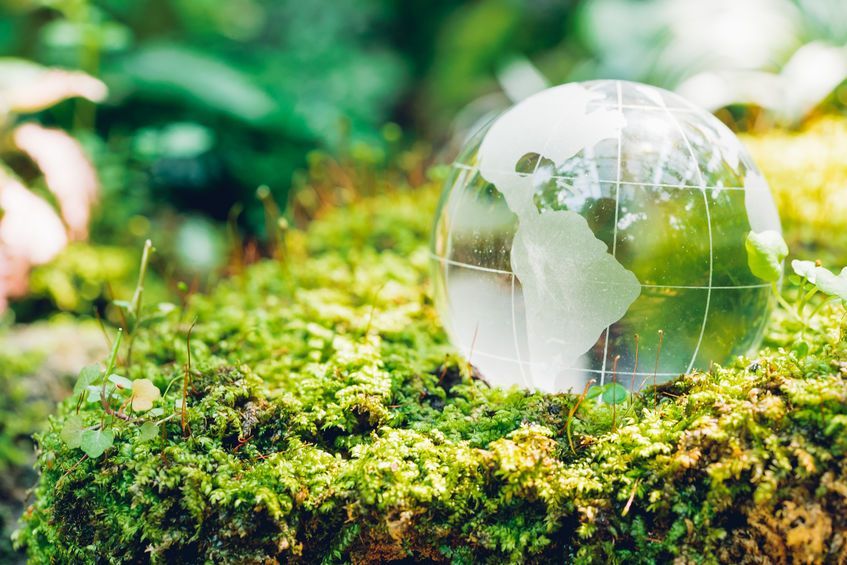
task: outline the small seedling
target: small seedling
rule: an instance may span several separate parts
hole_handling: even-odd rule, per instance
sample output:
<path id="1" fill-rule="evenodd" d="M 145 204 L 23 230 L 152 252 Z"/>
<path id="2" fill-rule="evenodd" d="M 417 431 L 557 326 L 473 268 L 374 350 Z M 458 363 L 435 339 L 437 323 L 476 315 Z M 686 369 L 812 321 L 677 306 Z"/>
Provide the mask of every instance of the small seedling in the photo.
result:
<path id="1" fill-rule="evenodd" d="M 843 268 L 837 275 L 821 265 L 821 261 L 794 260 L 790 263 L 794 274 L 789 278 L 800 286 L 800 295 L 793 307 L 782 296 L 776 284 L 782 276 L 782 262 L 788 254 L 788 248 L 780 233 L 772 231 L 765 232 L 750 232 L 747 239 L 748 263 L 754 275 L 770 283 L 774 295 L 779 303 L 793 318 L 802 323 L 805 331 L 809 326 L 810 320 L 826 305 L 834 302 L 847 303 L 847 267 Z M 818 292 L 829 297 L 821 302 L 807 315 L 806 307 Z M 808 351 L 808 345 L 805 349 L 798 343 L 795 353 L 803 357 Z"/>
<path id="2" fill-rule="evenodd" d="M 585 398 L 586 398 L 592 386 L 596 381 L 592 379 L 587 382 L 583 391 L 569 411 L 566 423 L 566 433 L 570 447 L 573 453 L 576 454 L 576 450 L 573 442 L 571 426 L 574 416 Z"/>

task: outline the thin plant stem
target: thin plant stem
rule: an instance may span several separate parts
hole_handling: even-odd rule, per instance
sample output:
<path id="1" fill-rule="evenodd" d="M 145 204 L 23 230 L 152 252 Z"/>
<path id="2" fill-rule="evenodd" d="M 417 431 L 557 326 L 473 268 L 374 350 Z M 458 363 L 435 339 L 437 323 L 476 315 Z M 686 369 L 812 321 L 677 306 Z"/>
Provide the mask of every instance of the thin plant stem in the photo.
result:
<path id="1" fill-rule="evenodd" d="M 612 432 L 616 431 L 616 412 L 617 400 L 616 396 L 617 374 L 617 366 L 621 355 L 616 355 L 613 361 L 612 374 L 612 389 L 613 393 L 612 398 L 613 402 L 612 403 Z"/>
<path id="2" fill-rule="evenodd" d="M 566 433 L 569 445 L 573 453 L 576 454 L 576 452 L 572 437 L 571 426 L 572 421 L 579 407 L 587 395 L 590 388 L 596 381 L 595 379 L 590 379 L 586 384 L 582 394 L 577 399 L 573 407 L 570 409 L 566 423 Z"/>
<path id="3" fill-rule="evenodd" d="M 656 389 L 657 387 L 657 376 L 659 364 L 661 350 L 663 341 L 664 331 L 660 329 L 658 332 L 658 336 L 659 336 L 654 370 L 653 377 L 653 389 L 654 409 L 657 405 L 658 398 Z"/>
<path id="4" fill-rule="evenodd" d="M 795 318 L 798 322 L 804 323 L 803 319 L 796 313 L 794 308 L 783 298 L 777 287 L 776 282 L 772 282 L 771 285 L 772 291 L 777 300 L 779 304 Z"/>
<path id="5" fill-rule="evenodd" d="M 633 401 L 633 396 L 635 392 L 635 380 L 637 372 L 638 365 L 639 347 L 639 335 L 636 333 L 634 337 L 635 341 L 635 353 L 634 366 L 630 386 L 630 401 L 629 403 L 631 408 Z"/>
<path id="6" fill-rule="evenodd" d="M 127 352 L 127 365 L 131 365 L 134 338 L 135 334 L 135 330 L 140 320 L 144 288 L 144 282 L 151 254 L 154 250 L 151 239 L 147 239 L 144 244 L 137 283 L 130 305 L 129 309 L 132 316 L 132 327 L 129 333 Z"/>

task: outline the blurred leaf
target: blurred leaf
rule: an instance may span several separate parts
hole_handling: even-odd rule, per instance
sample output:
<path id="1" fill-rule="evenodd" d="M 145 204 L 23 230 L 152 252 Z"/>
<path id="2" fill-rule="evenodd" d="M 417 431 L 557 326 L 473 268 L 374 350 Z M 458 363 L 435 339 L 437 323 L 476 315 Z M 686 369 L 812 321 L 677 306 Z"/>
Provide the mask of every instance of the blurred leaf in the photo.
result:
<path id="1" fill-rule="evenodd" d="M 34 123 L 26 123 L 13 130 L 14 143 L 36 163 L 43 174 L 45 183 L 58 202 L 62 217 L 68 226 L 71 236 L 77 239 L 85 239 L 88 234 L 88 226 L 92 207 L 99 192 L 97 173 L 77 140 L 61 130 L 43 127 Z"/>
<path id="2" fill-rule="evenodd" d="M 105 51 L 118 51 L 126 48 L 132 43 L 132 34 L 128 27 L 113 21 L 103 22 L 77 22 L 66 19 L 56 19 L 44 25 L 40 31 L 40 40 L 49 48 L 59 50 L 82 49 L 88 41 L 95 43 L 99 48 Z"/>
<path id="3" fill-rule="evenodd" d="M 247 75 L 219 58 L 214 57 L 204 52 L 173 44 L 158 44 L 145 47 L 123 58 L 119 68 L 140 92 L 158 98 L 183 98 L 187 103 L 198 104 L 249 123 L 260 123 L 267 120 L 276 107 L 274 100 Z"/>
<path id="4" fill-rule="evenodd" d="M 816 276 L 815 272 L 816 264 L 814 261 L 810 261 L 792 260 L 791 265 L 794 272 L 800 277 L 807 279 L 810 283 L 815 284 Z"/>
<path id="5" fill-rule="evenodd" d="M 139 131 L 134 140 L 135 148 L 138 153 L 148 158 L 159 158 L 164 157 L 181 159 L 194 158 L 210 150 L 215 142 L 215 134 L 209 129 L 199 124 L 191 122 L 175 122 L 161 129 L 146 129 Z"/>
<path id="6" fill-rule="evenodd" d="M 81 72 L 49 68 L 22 59 L 5 57 L 0 59 L 0 99 L 8 110 L 21 113 L 36 112 L 50 107 L 63 100 L 74 97 L 82 97 L 97 102 L 102 101 L 107 95 L 106 86 L 99 80 Z"/>
<path id="7" fill-rule="evenodd" d="M 847 267 L 844 267 L 837 276 L 824 267 L 817 267 L 815 270 L 816 286 L 823 292 L 831 296 L 847 301 Z"/>
<path id="8" fill-rule="evenodd" d="M 795 353 L 798 358 L 804 358 L 808 353 L 810 348 L 807 342 L 803 341 L 796 341 L 790 350 Z"/>
<path id="9" fill-rule="evenodd" d="M 0 219 L 0 241 L 4 242 L 6 254 L 24 258 L 31 265 L 43 264 L 53 259 L 67 244 L 68 239 L 64 224 L 51 206 L 47 202 L 24 187 L 17 179 L 13 178 L 0 169 L 0 208 L 5 212 Z"/>
<path id="10" fill-rule="evenodd" d="M 93 364 L 83 367 L 79 374 L 73 389 L 73 395 L 76 396 L 80 394 L 88 388 L 89 386 L 94 384 L 101 375 L 101 370 L 98 364 Z"/>

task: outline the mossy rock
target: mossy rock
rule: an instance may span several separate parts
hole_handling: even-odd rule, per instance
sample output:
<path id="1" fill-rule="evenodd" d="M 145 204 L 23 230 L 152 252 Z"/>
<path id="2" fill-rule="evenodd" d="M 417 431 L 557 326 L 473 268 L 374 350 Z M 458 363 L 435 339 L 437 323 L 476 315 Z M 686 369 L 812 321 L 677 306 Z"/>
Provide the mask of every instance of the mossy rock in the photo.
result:
<path id="1" fill-rule="evenodd" d="M 824 310 L 804 336 L 810 351 L 790 350 L 799 330 L 786 319 L 773 320 L 767 349 L 754 359 L 687 375 L 614 406 L 579 400 L 575 394 L 546 394 L 491 388 L 448 347 L 427 294 L 428 258 L 426 246 L 436 191 L 431 188 L 371 198 L 318 219 L 306 233 L 291 231 L 286 238 L 285 262 L 260 262 L 165 319 L 145 326 L 135 338 L 132 363 L 117 370 L 131 379 L 150 378 L 164 393 L 157 415 L 140 414 L 135 422 L 105 419 L 115 434 L 114 445 L 95 460 L 64 444 L 59 432 L 79 403 L 68 400 L 38 440 L 40 479 L 16 540 L 36 563 L 167 563 L 382 562 L 396 560 L 431 562 L 742 562 L 839 561 L 847 558 L 847 364 L 840 306 Z M 96 401 L 78 408 L 85 426 L 104 421 L 104 408 Z M 162 421 L 154 438 L 142 431 L 141 420 Z"/>

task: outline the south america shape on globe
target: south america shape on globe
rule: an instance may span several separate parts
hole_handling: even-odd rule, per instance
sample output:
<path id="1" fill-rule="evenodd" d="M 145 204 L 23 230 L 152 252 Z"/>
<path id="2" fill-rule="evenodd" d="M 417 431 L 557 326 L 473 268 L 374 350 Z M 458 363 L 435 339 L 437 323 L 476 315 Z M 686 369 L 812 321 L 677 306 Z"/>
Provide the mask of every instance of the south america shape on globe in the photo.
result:
<path id="1" fill-rule="evenodd" d="M 574 368 L 579 358 L 593 346 L 607 327 L 621 319 L 642 291 L 636 276 L 621 265 L 609 251 L 608 246 L 594 235 L 585 218 L 570 210 L 539 211 L 535 203 L 532 174 L 516 174 L 517 166 L 529 156 L 539 162 L 544 158 L 559 166 L 568 159 L 605 139 L 618 137 L 626 124 L 620 111 L 609 109 L 588 110 L 588 104 L 598 96 L 579 84 L 566 84 L 540 92 L 512 108 L 494 122 L 483 139 L 479 151 L 479 168 L 481 176 L 496 187 L 519 220 L 510 256 L 512 270 L 522 286 L 527 315 L 527 335 L 532 359 L 551 359 L 547 366 L 530 365 L 533 386 L 542 390 L 555 390 L 558 373 Z"/>

